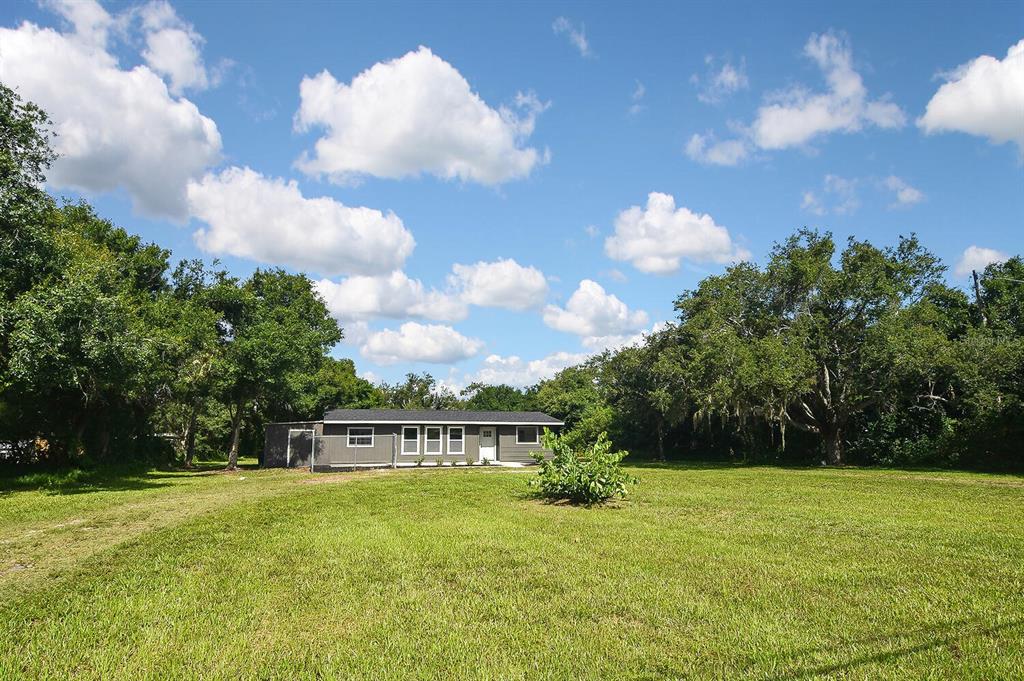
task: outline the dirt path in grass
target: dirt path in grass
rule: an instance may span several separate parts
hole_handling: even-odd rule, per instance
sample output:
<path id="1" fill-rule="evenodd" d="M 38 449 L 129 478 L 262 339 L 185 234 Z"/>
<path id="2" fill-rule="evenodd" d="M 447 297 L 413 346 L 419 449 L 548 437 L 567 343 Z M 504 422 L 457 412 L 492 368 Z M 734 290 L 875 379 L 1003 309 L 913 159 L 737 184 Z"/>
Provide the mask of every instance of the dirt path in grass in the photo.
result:
<path id="1" fill-rule="evenodd" d="M 144 475 L 132 489 L 102 489 L 58 494 L 40 490 L 14 492 L 0 498 L 0 599 L 22 590 L 31 590 L 35 584 L 73 567 L 97 553 L 131 541 L 142 535 L 244 502 L 296 491 L 296 486 L 309 477 L 308 473 L 293 471 L 240 471 L 236 473 L 185 473 Z"/>

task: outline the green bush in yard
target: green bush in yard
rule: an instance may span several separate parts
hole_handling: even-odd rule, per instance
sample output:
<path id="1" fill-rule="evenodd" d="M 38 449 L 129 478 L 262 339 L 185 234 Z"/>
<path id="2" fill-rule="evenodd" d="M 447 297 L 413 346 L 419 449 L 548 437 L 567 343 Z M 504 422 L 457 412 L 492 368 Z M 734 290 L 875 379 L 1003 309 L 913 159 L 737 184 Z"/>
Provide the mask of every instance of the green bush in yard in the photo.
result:
<path id="1" fill-rule="evenodd" d="M 536 488 L 540 496 L 552 500 L 563 500 L 587 505 L 600 503 L 615 497 L 625 498 L 627 492 L 627 484 L 637 484 L 637 479 L 622 470 L 621 461 L 629 453 L 625 451 L 612 451 L 613 446 L 606 433 L 600 433 L 593 445 L 577 448 L 566 438 L 546 431 L 542 439 L 543 446 L 553 452 L 552 459 L 546 459 L 542 452 L 535 452 L 531 454 L 541 467 L 538 475 L 529 481 L 530 486 Z"/>

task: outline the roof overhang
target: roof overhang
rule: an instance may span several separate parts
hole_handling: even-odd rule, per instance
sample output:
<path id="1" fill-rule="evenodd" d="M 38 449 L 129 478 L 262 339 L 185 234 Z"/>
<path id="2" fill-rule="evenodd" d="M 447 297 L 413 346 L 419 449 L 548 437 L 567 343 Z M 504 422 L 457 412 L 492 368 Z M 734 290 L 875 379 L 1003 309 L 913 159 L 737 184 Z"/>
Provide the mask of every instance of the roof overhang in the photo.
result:
<path id="1" fill-rule="evenodd" d="M 324 419 L 323 424 L 363 424 L 378 425 L 382 424 L 405 425 L 504 425 L 531 426 L 563 426 L 565 422 L 556 422 L 522 421 L 512 422 L 490 421 L 462 421 L 458 420 L 428 421 L 415 419 L 401 420 L 328 420 Z"/>

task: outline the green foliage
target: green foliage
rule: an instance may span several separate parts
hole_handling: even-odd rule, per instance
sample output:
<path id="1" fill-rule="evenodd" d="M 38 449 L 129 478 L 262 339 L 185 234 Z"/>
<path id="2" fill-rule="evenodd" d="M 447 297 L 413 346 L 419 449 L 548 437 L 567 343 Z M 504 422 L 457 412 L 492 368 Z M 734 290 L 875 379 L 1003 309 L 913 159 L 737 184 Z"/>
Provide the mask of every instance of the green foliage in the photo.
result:
<path id="1" fill-rule="evenodd" d="M 532 455 L 540 466 L 540 472 L 528 482 L 541 497 L 551 500 L 564 500 L 574 503 L 590 505 L 604 502 L 614 497 L 625 498 L 628 484 L 637 484 L 637 479 L 624 471 L 621 466 L 622 459 L 629 454 L 625 451 L 612 451 L 612 444 L 605 433 L 601 433 L 593 444 L 583 449 L 576 449 L 567 440 L 547 430 L 542 438 L 543 446 L 553 452 L 553 457 L 548 460 L 542 452 L 537 452 Z"/>
<path id="2" fill-rule="evenodd" d="M 420 374 L 408 373 L 404 382 L 393 384 L 382 383 L 379 388 L 382 394 L 383 406 L 395 409 L 450 409 L 459 407 L 458 399 L 451 390 L 444 386 L 438 387 L 436 379 L 427 372 Z"/>
<path id="3" fill-rule="evenodd" d="M 462 408 L 477 411 L 530 411 L 535 409 L 533 396 L 529 393 L 508 385 L 491 385 L 475 382 L 463 389 L 460 394 L 463 399 Z"/>

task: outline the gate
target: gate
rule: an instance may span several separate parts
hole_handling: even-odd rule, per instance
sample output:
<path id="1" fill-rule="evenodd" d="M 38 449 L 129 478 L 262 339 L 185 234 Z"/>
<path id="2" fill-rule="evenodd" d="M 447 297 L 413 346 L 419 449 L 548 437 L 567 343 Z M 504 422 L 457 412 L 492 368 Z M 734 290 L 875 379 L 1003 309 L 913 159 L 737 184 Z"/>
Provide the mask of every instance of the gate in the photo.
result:
<path id="1" fill-rule="evenodd" d="M 315 435 L 314 429 L 289 429 L 286 454 L 286 467 L 302 467 L 310 465 L 311 457 L 313 450 Z"/>

